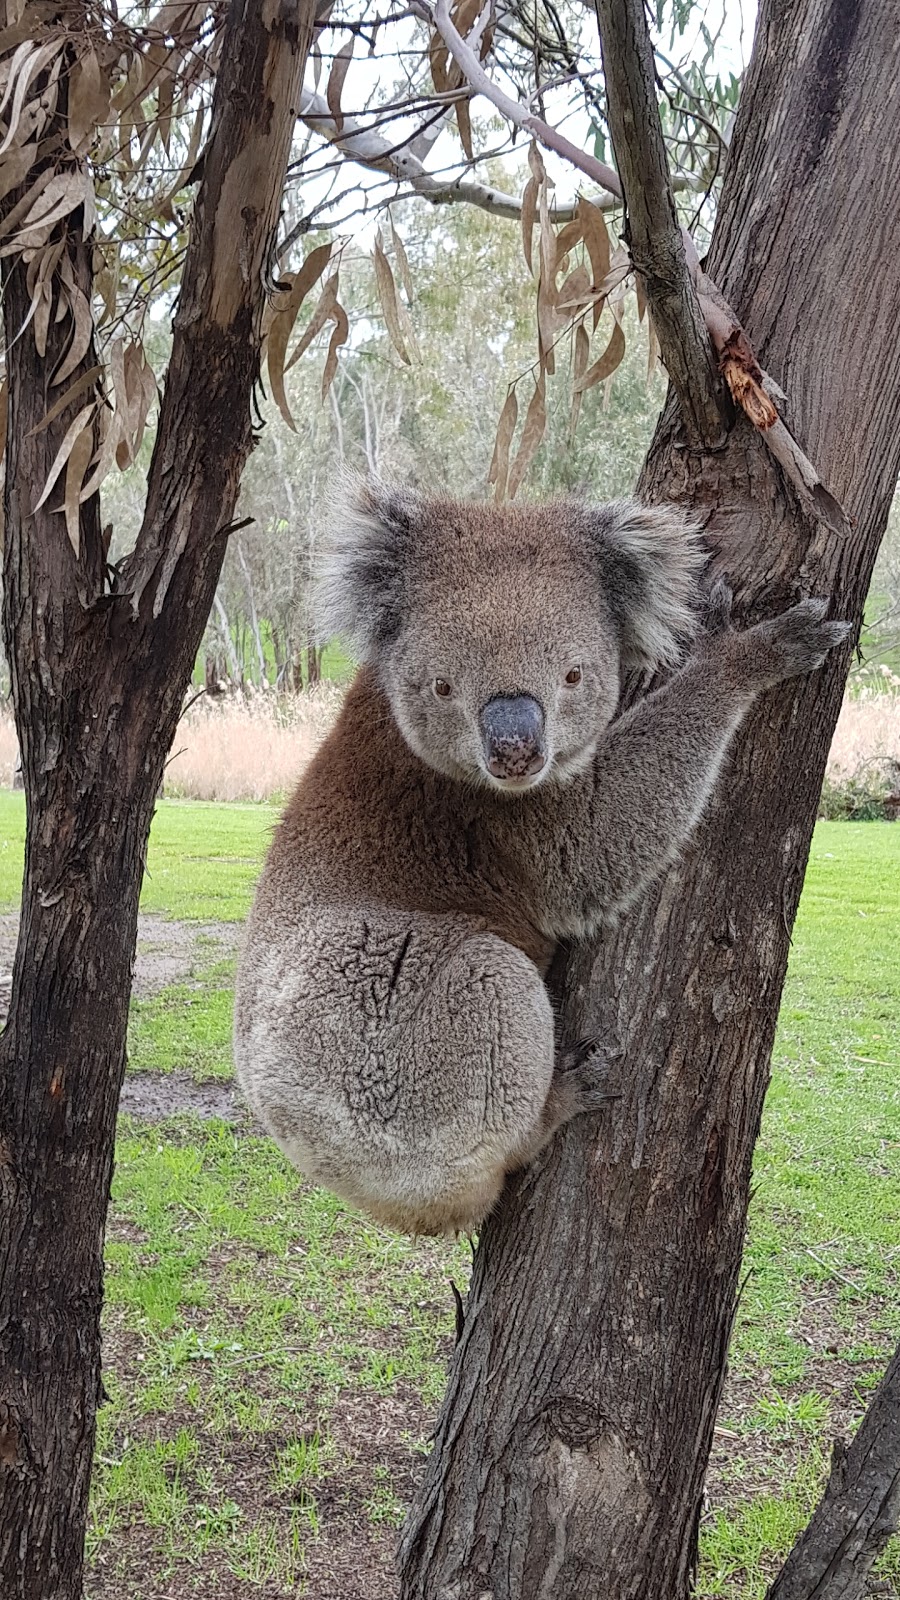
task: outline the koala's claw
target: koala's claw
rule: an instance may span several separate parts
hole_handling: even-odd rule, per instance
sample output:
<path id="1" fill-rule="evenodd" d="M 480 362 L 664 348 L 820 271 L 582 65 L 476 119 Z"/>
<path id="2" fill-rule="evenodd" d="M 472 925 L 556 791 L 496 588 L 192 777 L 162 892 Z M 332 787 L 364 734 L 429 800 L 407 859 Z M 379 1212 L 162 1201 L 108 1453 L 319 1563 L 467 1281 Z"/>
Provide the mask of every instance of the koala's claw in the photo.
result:
<path id="1" fill-rule="evenodd" d="M 621 1098 L 621 1090 L 611 1070 L 612 1063 L 618 1058 L 619 1051 L 605 1046 L 594 1036 L 582 1040 L 572 1047 L 560 1053 L 557 1059 L 556 1072 L 570 1081 L 576 1090 L 581 1109 L 586 1112 L 600 1109 L 613 1100 Z"/>
<path id="2" fill-rule="evenodd" d="M 747 638 L 756 647 L 761 679 L 765 683 L 773 683 L 811 672 L 822 665 L 830 651 L 846 639 L 850 631 L 850 623 L 843 621 L 825 621 L 828 600 L 816 598 L 802 601 L 784 613 L 751 629 Z"/>
<path id="3" fill-rule="evenodd" d="M 705 630 L 708 635 L 715 635 L 724 632 L 730 628 L 733 602 L 733 592 L 726 578 L 719 577 L 706 596 L 704 622 Z"/>

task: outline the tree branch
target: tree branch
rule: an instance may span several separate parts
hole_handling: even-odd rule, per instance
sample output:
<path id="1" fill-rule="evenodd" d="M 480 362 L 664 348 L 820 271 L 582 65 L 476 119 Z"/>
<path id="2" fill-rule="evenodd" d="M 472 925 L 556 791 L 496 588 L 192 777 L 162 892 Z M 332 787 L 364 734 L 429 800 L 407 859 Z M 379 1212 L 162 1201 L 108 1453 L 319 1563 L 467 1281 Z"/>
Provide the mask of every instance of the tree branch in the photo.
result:
<path id="1" fill-rule="evenodd" d="M 419 196 L 434 204 L 469 203 L 494 215 L 514 220 L 521 218 L 521 199 L 489 185 L 460 176 L 449 181 L 427 171 L 417 151 L 417 135 L 413 135 L 409 143 L 399 148 L 375 129 L 362 128 L 359 122 L 345 115 L 340 129 L 331 115 L 324 97 L 305 87 L 300 98 L 299 119 L 315 133 L 326 139 L 347 158 L 364 167 L 385 173 L 408 185 Z M 571 221 L 576 215 L 575 199 L 551 206 L 551 214 L 557 222 Z M 603 210 L 610 211 L 621 203 L 616 194 L 601 184 L 605 192 L 590 199 Z M 675 188 L 693 189 L 697 184 L 689 174 L 674 179 Z"/>
<path id="2" fill-rule="evenodd" d="M 477 54 L 458 32 L 450 16 L 449 0 L 436 0 L 433 16 L 434 25 L 472 89 L 486 98 L 514 125 L 522 129 L 573 165 L 620 202 L 623 197 L 622 185 L 617 173 L 611 167 L 589 155 L 527 108 L 506 94 L 487 74 Z"/>
<path id="3" fill-rule="evenodd" d="M 715 446 L 723 440 L 724 427 L 710 343 L 688 264 L 673 196 L 657 100 L 655 62 L 643 0 L 596 0 L 606 92 L 609 128 L 627 208 L 626 238 L 636 270 L 643 280 L 664 364 L 676 391 L 688 435 L 695 445 Z"/>
<path id="4" fill-rule="evenodd" d="M 861 1600 L 866 1592 L 866 1578 L 876 1557 L 900 1525 L 900 1350 L 899 1346 L 848 1449 L 839 1441 L 835 1447 L 831 1474 L 821 1502 L 769 1591 L 767 1600 Z"/>

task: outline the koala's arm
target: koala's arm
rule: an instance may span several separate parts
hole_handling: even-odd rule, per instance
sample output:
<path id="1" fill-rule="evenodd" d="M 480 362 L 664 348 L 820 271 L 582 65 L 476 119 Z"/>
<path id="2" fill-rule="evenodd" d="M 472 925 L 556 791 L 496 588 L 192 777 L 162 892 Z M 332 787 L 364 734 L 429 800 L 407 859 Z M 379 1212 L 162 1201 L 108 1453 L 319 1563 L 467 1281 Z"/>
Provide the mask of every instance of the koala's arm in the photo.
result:
<path id="1" fill-rule="evenodd" d="M 579 839 L 567 838 L 569 906 L 588 924 L 628 904 L 677 854 L 698 821 L 713 790 L 732 737 L 759 692 L 785 678 L 806 673 L 821 664 L 827 652 L 847 635 L 847 624 L 823 621 L 824 602 L 805 601 L 784 614 L 742 633 L 723 629 L 705 640 L 698 654 L 672 679 L 613 723 L 598 747 L 593 769 L 593 781 Z M 727 616 L 727 600 L 717 595 L 721 626 Z"/>

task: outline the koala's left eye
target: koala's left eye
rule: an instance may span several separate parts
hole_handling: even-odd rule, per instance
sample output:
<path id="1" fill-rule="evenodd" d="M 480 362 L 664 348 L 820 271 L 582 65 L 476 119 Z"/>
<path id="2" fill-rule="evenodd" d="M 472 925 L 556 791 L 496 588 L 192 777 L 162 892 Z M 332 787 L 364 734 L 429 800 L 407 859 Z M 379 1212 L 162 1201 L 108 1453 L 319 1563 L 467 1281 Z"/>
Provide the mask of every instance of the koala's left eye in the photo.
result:
<path id="1" fill-rule="evenodd" d="M 452 686 L 447 680 L 440 678 L 435 678 L 433 685 L 434 693 L 441 698 L 448 698 L 452 693 Z"/>
<path id="2" fill-rule="evenodd" d="M 572 667 L 566 674 L 565 681 L 566 685 L 574 686 L 581 683 L 583 674 L 581 664 Z"/>

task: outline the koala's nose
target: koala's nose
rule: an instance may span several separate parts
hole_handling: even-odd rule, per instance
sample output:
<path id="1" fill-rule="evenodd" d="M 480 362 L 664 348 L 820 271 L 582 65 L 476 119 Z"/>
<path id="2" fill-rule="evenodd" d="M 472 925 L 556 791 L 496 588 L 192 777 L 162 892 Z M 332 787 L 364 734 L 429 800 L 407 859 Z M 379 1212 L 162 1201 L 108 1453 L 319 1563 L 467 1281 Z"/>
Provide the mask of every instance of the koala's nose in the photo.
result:
<path id="1" fill-rule="evenodd" d="M 534 775 L 542 769 L 546 760 L 544 737 L 544 714 L 540 705 L 532 696 L 521 695 L 510 697 L 497 696 L 488 701 L 481 712 L 481 729 L 487 766 L 491 775 L 499 779 L 519 779 Z"/>

